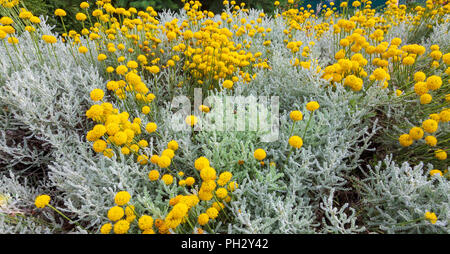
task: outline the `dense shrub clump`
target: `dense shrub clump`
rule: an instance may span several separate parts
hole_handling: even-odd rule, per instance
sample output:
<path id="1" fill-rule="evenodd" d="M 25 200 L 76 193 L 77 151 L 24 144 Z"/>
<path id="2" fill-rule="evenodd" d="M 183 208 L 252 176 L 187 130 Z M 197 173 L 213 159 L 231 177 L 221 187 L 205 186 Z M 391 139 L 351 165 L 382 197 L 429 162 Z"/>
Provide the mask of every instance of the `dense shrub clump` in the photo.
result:
<path id="1" fill-rule="evenodd" d="M 373 10 L 371 1 L 353 1 L 327 5 L 299 7 L 296 1 L 274 1 L 272 15 L 233 1 L 223 1 L 220 13 L 204 10 L 199 1 L 184 1 L 179 11 L 158 11 L 150 5 L 140 9 L 114 6 L 111 1 L 81 2 L 75 14 L 58 7 L 48 17 L 38 16 L 22 2 L 15 0 L 0 0 L 0 125 L 0 233 L 162 233 L 252 233 L 449 233 L 448 158 L 450 135 L 450 67 L 449 4 L 439 0 L 409 9 L 393 0 L 387 1 L 384 10 Z M 62 21 L 75 20 L 76 24 L 55 31 L 51 19 Z"/>

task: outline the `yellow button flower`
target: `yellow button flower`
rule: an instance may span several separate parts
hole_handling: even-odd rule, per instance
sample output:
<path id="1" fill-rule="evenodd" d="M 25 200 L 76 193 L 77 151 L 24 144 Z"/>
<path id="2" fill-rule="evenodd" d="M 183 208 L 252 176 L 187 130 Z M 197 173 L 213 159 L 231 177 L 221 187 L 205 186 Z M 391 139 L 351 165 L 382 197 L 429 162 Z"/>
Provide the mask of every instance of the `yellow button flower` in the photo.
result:
<path id="1" fill-rule="evenodd" d="M 49 204 L 51 198 L 49 197 L 51 196 L 45 195 L 39 195 L 35 200 L 35 204 L 37 208 L 43 208 Z"/>

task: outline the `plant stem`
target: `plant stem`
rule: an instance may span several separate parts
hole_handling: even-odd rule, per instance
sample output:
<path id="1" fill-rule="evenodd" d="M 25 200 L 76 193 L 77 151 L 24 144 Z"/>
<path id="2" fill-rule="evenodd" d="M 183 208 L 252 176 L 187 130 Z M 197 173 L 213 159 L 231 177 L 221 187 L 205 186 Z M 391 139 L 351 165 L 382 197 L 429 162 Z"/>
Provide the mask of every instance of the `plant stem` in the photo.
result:
<path id="1" fill-rule="evenodd" d="M 57 209 L 51 205 L 49 204 L 46 205 L 55 211 L 59 214 L 64 218 L 76 225 L 82 229 L 86 231 L 88 231 L 78 223 L 72 220 L 65 215 Z"/>

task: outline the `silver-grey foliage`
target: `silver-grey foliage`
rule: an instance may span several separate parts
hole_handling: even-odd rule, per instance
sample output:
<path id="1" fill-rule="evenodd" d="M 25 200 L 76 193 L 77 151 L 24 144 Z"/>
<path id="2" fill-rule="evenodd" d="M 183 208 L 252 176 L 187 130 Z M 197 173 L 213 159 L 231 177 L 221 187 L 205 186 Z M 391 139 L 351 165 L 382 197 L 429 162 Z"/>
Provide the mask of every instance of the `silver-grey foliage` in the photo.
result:
<path id="1" fill-rule="evenodd" d="M 169 106 L 172 94 L 169 89 L 152 90 L 159 103 L 155 113 L 160 137 L 148 136 L 149 146 L 143 150 L 148 154 L 159 154 L 173 138 L 180 144 L 173 161 L 174 166 L 188 175 L 199 174 L 194 167 L 194 160 L 201 156 L 207 157 L 217 172 L 230 171 L 239 185 L 231 202 L 226 205 L 235 221 L 228 225 L 217 225 L 216 233 L 343 233 L 378 232 L 400 233 L 411 232 L 449 232 L 449 183 L 444 179 L 436 176 L 429 178 L 421 165 L 413 167 L 406 162 L 399 167 L 389 157 L 372 168 L 362 169 L 366 176 L 363 182 L 353 177 L 360 169 L 363 153 L 371 150 L 371 143 L 380 129 L 373 110 L 382 105 L 388 117 L 399 117 L 406 109 L 400 105 L 387 103 L 392 99 L 386 90 L 372 87 L 363 93 L 355 93 L 341 86 L 325 87 L 328 83 L 316 71 L 317 63 L 311 63 L 310 69 L 292 66 L 292 53 L 285 47 L 281 19 L 262 18 L 262 26 L 274 28 L 266 37 L 255 37 L 252 52 L 261 51 L 273 69 L 254 69 L 257 77 L 248 84 L 235 82 L 235 95 L 278 96 L 280 100 L 280 128 L 278 140 L 274 142 L 261 142 L 262 132 L 252 131 L 223 132 L 219 131 L 203 131 L 191 136 L 185 133 L 175 132 L 171 127 L 172 112 Z M 86 140 L 86 133 L 94 123 L 86 119 L 85 112 L 90 106 L 89 92 L 95 88 L 104 88 L 107 81 L 102 75 L 104 67 L 90 61 L 90 56 L 77 54 L 73 59 L 71 46 L 59 41 L 52 47 L 39 41 L 42 60 L 27 32 L 19 37 L 17 62 L 11 63 L 4 47 L 0 47 L 0 105 L 2 109 L 0 116 L 0 194 L 8 201 L 1 208 L 0 233 L 51 233 L 62 231 L 63 219 L 47 209 L 39 210 L 34 207 L 34 198 L 39 194 L 46 193 L 52 195 L 52 203 L 91 232 L 97 233 L 101 225 L 108 221 L 106 215 L 109 208 L 114 205 L 114 194 L 121 190 L 129 191 L 137 211 L 162 219 L 167 213 L 167 200 L 184 192 L 175 184 L 169 187 L 159 182 L 149 182 L 147 175 L 153 165 L 141 166 L 131 158 L 118 154 L 111 159 L 93 152 L 91 143 Z M 306 47 L 312 40 L 311 54 L 322 66 L 332 61 L 335 51 L 327 42 L 333 35 L 330 30 L 323 35 L 325 39 L 318 41 L 298 30 L 293 35 L 293 40 L 301 40 Z M 153 89 L 156 84 L 167 82 L 158 87 L 174 87 L 180 80 L 169 68 L 145 82 Z M 357 191 L 365 208 L 338 199 L 339 194 Z M 160 13 L 161 25 L 175 18 L 186 19 L 186 12 L 175 13 L 167 12 Z M 426 211 L 438 213 L 438 223 L 433 225 L 424 220 L 406 223 L 422 217 Z M 301 136 L 304 143 L 302 149 L 294 150 L 287 143 L 291 135 Z M 304 119 L 296 123 L 291 134 L 292 121 L 288 115 L 293 109 L 304 112 Z M 267 158 L 263 166 L 252 156 L 256 148 L 267 150 Z M 31 170 L 42 172 L 32 185 L 24 181 Z M 312 114 L 304 106 L 310 101 L 318 101 L 321 107 Z M 435 43 L 448 43 L 444 34 L 436 31 Z M 238 14 L 249 19 L 257 19 L 259 12 L 252 9 L 248 14 Z M 43 24 L 42 34 L 52 34 L 51 28 Z M 392 36 L 400 36 L 403 40 L 401 27 L 393 31 Z M 249 37 L 243 35 L 233 39 L 240 43 Z M 140 108 L 129 112 L 132 117 L 139 116 Z M 69 232 L 86 233 L 78 227 L 73 227 Z M 261 44 L 266 40 L 272 40 L 268 49 Z M 9 46 L 9 51 L 16 55 L 16 50 Z M 310 123 L 305 134 L 306 125 L 311 117 Z M 23 212 L 25 216 L 11 216 Z M 94 49 L 92 57 L 98 56 Z M 226 92 L 216 94 L 223 97 Z M 33 210 L 38 216 L 31 216 Z M 390 139 L 385 143 L 395 143 Z M 120 102 L 114 105 L 121 108 Z"/>

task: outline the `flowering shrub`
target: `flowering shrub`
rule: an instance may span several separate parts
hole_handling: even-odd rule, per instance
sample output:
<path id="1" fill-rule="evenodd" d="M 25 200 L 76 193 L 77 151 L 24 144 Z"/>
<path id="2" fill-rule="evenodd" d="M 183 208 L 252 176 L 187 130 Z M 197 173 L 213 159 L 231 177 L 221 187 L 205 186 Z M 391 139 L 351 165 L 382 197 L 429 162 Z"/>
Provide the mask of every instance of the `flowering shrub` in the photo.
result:
<path id="1" fill-rule="evenodd" d="M 115 234 L 224 233 L 369 233 L 449 232 L 448 169 L 450 102 L 449 3 L 431 0 L 411 10 L 393 0 L 387 1 L 385 10 L 376 12 L 369 1 L 342 2 L 339 7 L 322 5 L 320 10 L 295 6 L 293 1 L 274 3 L 275 13 L 270 15 L 233 1 L 223 1 L 223 10 L 219 15 L 204 9 L 199 1 L 183 1 L 184 7 L 176 12 L 157 12 L 150 5 L 144 10 L 118 8 L 105 0 L 94 3 L 83 2 L 75 18 L 83 28 L 79 31 L 69 30 L 58 36 L 46 23 L 46 17 L 37 17 L 18 1 L 0 1 L 0 54 L 2 61 L 0 65 L 0 166 L 0 232 L 13 233 L 66 232 Z M 53 14 L 64 23 L 68 13 L 57 8 Z"/>

